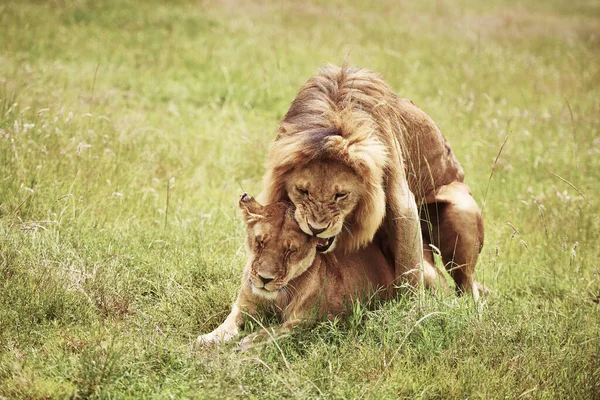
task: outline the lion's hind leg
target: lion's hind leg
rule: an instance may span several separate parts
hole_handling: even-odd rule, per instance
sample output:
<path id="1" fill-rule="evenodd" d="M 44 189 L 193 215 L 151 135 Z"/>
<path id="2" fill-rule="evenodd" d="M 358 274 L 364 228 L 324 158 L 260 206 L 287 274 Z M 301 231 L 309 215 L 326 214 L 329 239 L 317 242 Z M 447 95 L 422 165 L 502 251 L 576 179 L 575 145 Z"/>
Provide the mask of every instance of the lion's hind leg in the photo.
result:
<path id="1" fill-rule="evenodd" d="M 480 209 L 472 196 L 469 188 L 466 184 L 459 182 L 454 182 L 436 189 L 432 196 L 428 196 L 426 206 L 421 210 L 427 215 L 423 215 L 431 224 L 428 232 L 424 232 L 425 238 L 438 247 L 447 270 L 455 282 L 459 294 L 472 293 L 475 300 L 479 299 L 480 290 L 487 293 L 487 288 L 474 280 L 475 266 L 484 241 L 484 228 Z"/>

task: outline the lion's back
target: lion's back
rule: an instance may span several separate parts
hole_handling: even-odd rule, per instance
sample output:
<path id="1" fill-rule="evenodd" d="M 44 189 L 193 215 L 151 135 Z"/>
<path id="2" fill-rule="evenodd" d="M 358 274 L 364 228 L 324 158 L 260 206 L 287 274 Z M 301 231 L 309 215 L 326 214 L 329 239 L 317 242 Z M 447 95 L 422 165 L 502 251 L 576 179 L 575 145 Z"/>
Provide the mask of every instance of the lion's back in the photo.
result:
<path id="1" fill-rule="evenodd" d="M 445 137 L 430 116 L 410 100 L 397 96 L 381 75 L 368 69 L 358 68 L 346 68 L 331 65 L 324 67 L 303 86 L 283 120 L 295 126 L 296 131 L 307 131 L 318 127 L 325 128 L 331 126 L 331 120 L 338 116 L 360 120 L 369 119 L 380 139 L 386 146 L 400 146 L 409 186 L 419 202 L 428 193 L 435 188 L 456 181 L 464 181 L 464 172 Z"/>
<path id="2" fill-rule="evenodd" d="M 451 148 L 449 143 L 431 117 L 409 99 L 397 98 L 397 104 L 398 112 L 402 119 L 405 131 L 401 143 L 403 143 L 403 153 L 409 186 L 419 202 L 427 193 L 436 188 L 456 181 L 461 182 L 465 179 L 463 169 Z"/>

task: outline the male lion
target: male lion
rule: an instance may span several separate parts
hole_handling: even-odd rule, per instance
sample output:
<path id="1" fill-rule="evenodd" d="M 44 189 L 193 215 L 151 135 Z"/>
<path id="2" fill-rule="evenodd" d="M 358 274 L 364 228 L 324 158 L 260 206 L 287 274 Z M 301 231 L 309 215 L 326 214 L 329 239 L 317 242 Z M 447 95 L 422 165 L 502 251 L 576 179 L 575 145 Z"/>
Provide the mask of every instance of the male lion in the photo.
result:
<path id="1" fill-rule="evenodd" d="M 476 300 L 479 294 L 478 286 L 473 277 L 475 265 L 484 240 L 483 222 L 481 213 L 464 180 L 464 172 L 440 130 L 429 116 L 409 100 L 397 97 L 379 74 L 363 69 L 330 66 L 322 69 L 303 86 L 277 129 L 277 135 L 269 152 L 263 191 L 258 199 L 265 204 L 289 200 L 296 206 L 295 217 L 304 233 L 328 240 L 317 251 L 326 252 L 336 249 L 337 254 L 354 252 L 372 241 L 378 231 L 382 240 L 382 251 L 395 268 L 395 276 L 415 288 L 424 277 L 426 286 L 435 287 L 440 278 L 432 264 L 432 254 L 427 252 L 422 263 L 422 241 L 435 245 L 440 251 L 443 262 L 456 283 L 458 292 L 472 292 Z M 426 223 L 421 228 L 417 204 Z"/>
<path id="2" fill-rule="evenodd" d="M 349 301 L 371 295 L 378 291 L 384 299 L 393 295 L 394 270 L 375 243 L 371 243 L 351 255 L 341 254 L 321 254 L 315 249 L 326 240 L 304 233 L 295 221 L 293 205 L 287 202 L 278 202 L 264 207 L 251 197 L 244 194 L 239 201 L 247 226 L 246 245 L 248 261 L 243 272 L 241 289 L 229 315 L 223 323 L 212 332 L 198 337 L 197 342 L 201 345 L 214 344 L 231 340 L 237 335 L 242 322 L 243 312 L 256 315 L 257 309 L 271 306 L 283 319 L 283 323 L 274 333 L 280 335 L 294 326 L 321 317 L 329 318 L 345 312 Z M 270 335 L 264 330 L 243 339 L 240 347 L 245 348 L 258 338 Z"/>

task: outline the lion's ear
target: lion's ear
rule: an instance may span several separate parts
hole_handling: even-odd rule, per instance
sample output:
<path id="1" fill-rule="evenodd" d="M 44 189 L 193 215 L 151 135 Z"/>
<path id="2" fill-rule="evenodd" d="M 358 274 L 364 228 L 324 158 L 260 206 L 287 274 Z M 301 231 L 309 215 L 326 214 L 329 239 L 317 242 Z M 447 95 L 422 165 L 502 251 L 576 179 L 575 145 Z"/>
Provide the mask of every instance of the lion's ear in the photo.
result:
<path id="1" fill-rule="evenodd" d="M 256 222 L 264 218 L 262 214 L 263 206 L 260 204 L 253 198 L 245 193 L 241 195 L 239 202 L 239 206 L 242 211 L 246 223 Z"/>

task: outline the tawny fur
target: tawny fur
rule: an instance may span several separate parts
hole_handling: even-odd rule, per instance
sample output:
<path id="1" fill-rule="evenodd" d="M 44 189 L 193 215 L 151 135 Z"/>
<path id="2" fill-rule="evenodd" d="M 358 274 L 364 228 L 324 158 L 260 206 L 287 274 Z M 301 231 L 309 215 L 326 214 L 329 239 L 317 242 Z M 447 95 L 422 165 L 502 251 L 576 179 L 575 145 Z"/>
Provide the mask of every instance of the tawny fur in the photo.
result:
<path id="1" fill-rule="evenodd" d="M 452 270 L 461 269 L 468 277 L 465 284 L 461 281 L 459 291 L 472 291 L 472 277 L 476 261 L 483 242 L 483 223 L 478 206 L 464 183 L 464 172 L 446 140 L 432 119 L 412 102 L 395 95 L 381 76 L 365 69 L 329 66 L 322 69 L 303 86 L 279 126 L 268 156 L 263 191 L 258 199 L 267 204 L 283 200 L 294 202 L 299 211 L 296 216 L 301 226 L 307 225 L 305 213 L 311 213 L 311 218 L 325 220 L 328 212 L 316 199 L 302 201 L 290 194 L 289 189 L 295 187 L 293 181 L 304 168 L 342 164 L 351 168 L 361 180 L 361 197 L 345 217 L 345 228 L 336 225 L 336 253 L 350 253 L 371 242 L 378 231 L 382 235 L 385 255 L 395 267 L 396 275 L 413 286 L 418 285 L 424 273 L 427 285 L 434 285 L 429 277 L 436 275 L 422 260 L 422 237 L 417 206 L 429 211 L 425 204 L 447 204 L 448 213 L 438 218 L 437 230 L 427 233 L 436 236 L 436 240 L 425 238 L 429 243 L 435 243 L 445 248 L 452 246 L 458 251 L 442 254 L 444 263 Z M 328 174 L 325 178 L 333 185 L 337 183 L 336 176 Z M 445 191 L 446 197 L 435 197 Z M 466 189 L 469 199 L 463 196 Z"/>
<path id="2" fill-rule="evenodd" d="M 263 330 L 244 339 L 241 345 L 244 349 L 255 340 L 269 338 L 269 334 L 280 335 L 294 326 L 324 318 L 332 318 L 346 312 L 355 300 L 363 299 L 376 293 L 385 300 L 393 295 L 394 268 L 387 262 L 377 244 L 371 243 L 351 255 L 319 254 L 315 249 L 317 239 L 307 235 L 300 229 L 293 216 L 293 208 L 290 203 L 280 202 L 264 207 L 245 195 L 239 202 L 244 214 L 247 226 L 246 244 L 248 260 L 242 276 L 241 289 L 229 315 L 223 323 L 211 333 L 198 336 L 199 345 L 214 344 L 231 340 L 236 336 L 243 321 L 243 312 L 255 316 L 259 310 L 270 308 L 282 318 L 284 324 L 268 332 Z M 260 276 L 271 278 L 265 284 Z"/>

